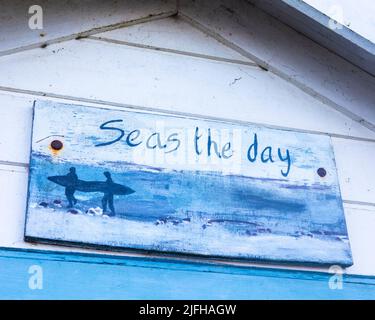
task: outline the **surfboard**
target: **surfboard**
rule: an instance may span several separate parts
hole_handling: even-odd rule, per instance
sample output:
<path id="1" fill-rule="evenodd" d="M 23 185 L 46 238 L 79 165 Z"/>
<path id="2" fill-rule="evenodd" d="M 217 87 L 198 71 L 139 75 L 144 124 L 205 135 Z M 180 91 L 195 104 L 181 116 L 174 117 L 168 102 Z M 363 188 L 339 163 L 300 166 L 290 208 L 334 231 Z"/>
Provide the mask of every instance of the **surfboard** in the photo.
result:
<path id="1" fill-rule="evenodd" d="M 135 192 L 134 190 L 126 186 L 119 184 L 115 183 L 109 184 L 104 181 L 90 181 L 78 180 L 74 187 L 77 191 L 88 192 L 96 192 L 111 193 L 115 195 L 127 195 L 131 194 Z M 51 176 L 47 179 L 61 186 L 66 187 L 71 187 L 71 181 L 69 177 L 65 176 Z"/>

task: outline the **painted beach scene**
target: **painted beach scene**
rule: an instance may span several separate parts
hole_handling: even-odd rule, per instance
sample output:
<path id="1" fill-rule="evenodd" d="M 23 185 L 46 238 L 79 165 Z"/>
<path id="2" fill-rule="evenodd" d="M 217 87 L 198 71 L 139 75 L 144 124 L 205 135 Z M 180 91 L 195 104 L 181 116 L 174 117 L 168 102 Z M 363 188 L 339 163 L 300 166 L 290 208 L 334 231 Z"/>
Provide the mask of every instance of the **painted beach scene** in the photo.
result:
<path id="1" fill-rule="evenodd" d="M 280 130 L 267 127 L 125 109 L 102 108 L 58 103 L 53 101 L 35 101 L 25 236 L 26 241 L 119 250 L 144 250 L 172 254 L 194 255 L 267 262 L 282 262 L 294 264 L 351 265 L 352 259 L 332 147 L 328 136 Z"/>

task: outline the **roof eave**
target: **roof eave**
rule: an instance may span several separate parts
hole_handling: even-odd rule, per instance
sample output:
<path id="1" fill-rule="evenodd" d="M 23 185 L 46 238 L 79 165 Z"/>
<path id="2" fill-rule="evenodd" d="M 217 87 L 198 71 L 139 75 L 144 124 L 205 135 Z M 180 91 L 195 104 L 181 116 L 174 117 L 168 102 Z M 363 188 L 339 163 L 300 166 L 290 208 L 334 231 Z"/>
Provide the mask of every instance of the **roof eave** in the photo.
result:
<path id="1" fill-rule="evenodd" d="M 248 1 L 279 20 L 345 59 L 372 75 L 375 76 L 375 44 L 343 25 L 336 23 L 334 28 L 330 28 L 332 22 L 331 18 L 303 1 L 299 0 L 248 0 Z"/>

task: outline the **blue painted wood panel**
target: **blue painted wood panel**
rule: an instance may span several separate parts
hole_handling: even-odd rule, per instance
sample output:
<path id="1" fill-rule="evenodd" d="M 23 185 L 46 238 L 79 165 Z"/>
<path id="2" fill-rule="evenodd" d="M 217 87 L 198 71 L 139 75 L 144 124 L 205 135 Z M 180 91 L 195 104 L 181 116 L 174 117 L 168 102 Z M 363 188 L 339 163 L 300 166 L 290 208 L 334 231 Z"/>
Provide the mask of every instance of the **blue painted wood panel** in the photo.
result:
<path id="1" fill-rule="evenodd" d="M 144 258 L 105 256 L 94 254 L 84 254 L 18 249 L 0 248 L 0 299 L 7 299 L 375 299 L 375 277 L 369 277 L 344 275 L 342 289 L 331 290 L 329 284 L 332 274 L 248 267 L 239 267 L 224 265 L 192 263 L 160 258 Z M 37 275 L 42 275 L 42 289 L 30 289 L 29 283 Z"/>
<path id="2" fill-rule="evenodd" d="M 33 133 L 26 232 L 26 240 L 103 247 L 127 248 L 220 257 L 295 263 L 352 265 L 352 260 L 330 137 L 211 120 L 70 105 L 42 101 L 36 103 L 34 111 Z"/>

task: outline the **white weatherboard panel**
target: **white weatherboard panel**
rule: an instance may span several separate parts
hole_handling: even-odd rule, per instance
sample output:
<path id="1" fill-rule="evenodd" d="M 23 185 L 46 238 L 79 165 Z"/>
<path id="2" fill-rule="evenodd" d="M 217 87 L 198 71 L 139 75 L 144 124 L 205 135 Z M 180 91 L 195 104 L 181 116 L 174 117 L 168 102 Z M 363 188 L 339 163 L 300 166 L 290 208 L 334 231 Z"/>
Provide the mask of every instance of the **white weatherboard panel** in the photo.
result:
<path id="1" fill-rule="evenodd" d="M 64 43 L 0 58 L 0 66 L 2 73 L 0 79 L 0 86 L 40 91 L 82 98 L 102 100 L 151 108 L 157 108 L 229 119 L 249 121 L 294 128 L 370 138 L 375 134 L 310 96 L 286 81 L 270 73 L 255 67 L 215 61 L 147 50 L 89 40 L 74 40 Z"/>
<path id="2" fill-rule="evenodd" d="M 375 241 L 375 206 L 359 206 L 353 207 L 349 206 L 345 206 L 345 214 L 348 227 L 349 238 L 350 240 L 354 263 L 351 267 L 347 269 L 347 273 L 367 275 L 375 275 L 375 254 L 373 249 L 373 245 Z"/>
<path id="3" fill-rule="evenodd" d="M 176 50 L 205 55 L 250 62 L 251 60 L 241 55 L 218 41 L 212 37 L 199 30 L 177 16 L 140 24 L 98 34 L 95 36 L 110 39 L 157 47 Z"/>
<path id="4" fill-rule="evenodd" d="M 341 58 L 332 53 L 248 3 L 244 0 L 234 2 L 230 0 L 182 0 L 181 5 L 181 12 L 189 16 L 225 39 L 258 58 L 261 61 L 284 74 L 284 76 L 313 90 L 317 94 L 329 99 L 335 103 L 375 125 L 375 78 Z"/>
<path id="5" fill-rule="evenodd" d="M 89 30 L 145 17 L 175 10 L 175 1 L 161 0 L 144 0 L 104 1 L 97 0 L 86 2 L 78 1 L 56 0 L 52 1 L 44 0 L 36 1 L 26 0 L 2 0 L 1 4 L 0 21 L 0 52 L 12 49 L 30 45 L 36 43 L 42 43 L 57 38 L 67 36 Z M 33 30 L 29 28 L 29 19 L 33 14 L 28 14 L 29 8 L 33 5 L 39 5 L 43 10 L 43 30 L 35 29 Z"/>
<path id="6" fill-rule="evenodd" d="M 359 141 L 354 141 L 334 138 L 333 143 L 337 166 L 340 168 L 339 173 L 339 177 L 342 193 L 344 199 L 355 199 L 364 202 L 375 203 L 375 168 L 374 164 L 375 154 L 375 143 L 367 143 Z"/>
<path id="7" fill-rule="evenodd" d="M 0 164 L 0 184 L 1 188 L 0 197 L 0 209 L 1 207 L 0 222 L 1 229 L 0 236 L 0 246 L 4 246 L 6 247 L 11 246 L 23 239 L 25 217 L 21 213 L 25 211 L 28 179 L 27 169 L 25 168 L 14 167 Z"/>
<path id="8" fill-rule="evenodd" d="M 0 94 L 0 161 L 5 162 L 10 162 L 27 163 L 29 160 L 27 154 L 30 149 L 32 118 L 32 112 L 33 98 L 22 98 L 4 94 Z"/>

